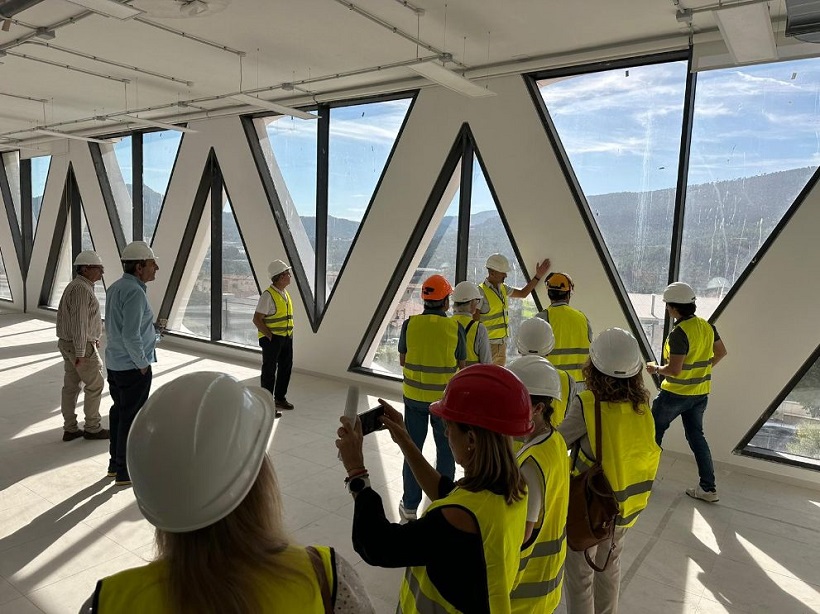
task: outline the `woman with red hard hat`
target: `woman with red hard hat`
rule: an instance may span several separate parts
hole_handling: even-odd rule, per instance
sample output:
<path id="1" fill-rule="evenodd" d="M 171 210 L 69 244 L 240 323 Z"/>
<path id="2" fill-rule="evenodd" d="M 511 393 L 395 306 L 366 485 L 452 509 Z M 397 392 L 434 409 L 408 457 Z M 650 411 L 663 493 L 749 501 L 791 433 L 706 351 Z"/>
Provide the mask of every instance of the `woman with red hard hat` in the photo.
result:
<path id="1" fill-rule="evenodd" d="M 400 413 L 381 399 L 386 411 L 382 421 L 403 453 L 418 482 L 432 502 L 420 519 L 403 525 L 391 523 L 386 517 L 381 498 L 370 486 L 363 456 L 361 425 L 342 417 L 336 444 L 348 475 L 346 482 L 355 500 L 353 544 L 356 551 L 368 564 L 384 567 L 407 567 L 400 593 L 399 612 L 436 612 L 510 613 L 510 594 L 518 569 L 526 519 L 526 489 L 515 459 L 511 437 L 527 435 L 533 428 L 529 394 L 521 381 L 509 370 L 490 364 L 470 366 L 456 374 L 447 385 L 443 398 L 430 406 L 431 413 L 445 420 L 447 436 L 457 463 L 464 468 L 464 477 L 454 482 L 436 472 L 409 437 Z"/>

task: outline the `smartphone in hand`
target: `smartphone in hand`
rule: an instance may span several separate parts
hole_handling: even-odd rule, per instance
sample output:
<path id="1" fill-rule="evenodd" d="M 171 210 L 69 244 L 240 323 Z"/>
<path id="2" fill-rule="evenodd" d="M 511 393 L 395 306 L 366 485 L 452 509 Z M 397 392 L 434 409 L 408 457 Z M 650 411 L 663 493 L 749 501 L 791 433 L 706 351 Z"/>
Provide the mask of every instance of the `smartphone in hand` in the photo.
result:
<path id="1" fill-rule="evenodd" d="M 363 435 L 366 435 L 375 431 L 387 428 L 381 423 L 380 418 L 385 412 L 384 408 L 381 404 L 359 415 L 359 418 L 361 422 Z"/>

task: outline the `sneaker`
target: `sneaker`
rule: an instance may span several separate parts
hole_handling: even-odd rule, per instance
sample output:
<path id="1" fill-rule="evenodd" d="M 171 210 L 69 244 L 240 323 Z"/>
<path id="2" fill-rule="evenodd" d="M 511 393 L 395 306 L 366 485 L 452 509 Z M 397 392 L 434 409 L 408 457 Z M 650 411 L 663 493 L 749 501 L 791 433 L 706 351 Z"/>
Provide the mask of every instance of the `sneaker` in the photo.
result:
<path id="1" fill-rule="evenodd" d="M 277 419 L 282 417 L 282 412 L 281 412 L 277 410 L 275 412 L 275 418 Z"/>
<path id="2" fill-rule="evenodd" d="M 117 473 L 117 470 L 115 465 L 113 464 L 109 464 L 107 471 L 106 477 L 116 477 Z"/>
<path id="3" fill-rule="evenodd" d="M 290 410 L 294 410 L 294 405 L 288 402 L 284 397 L 280 399 L 275 399 L 275 407 L 281 409 Z"/>
<path id="4" fill-rule="evenodd" d="M 688 496 L 693 498 L 703 500 L 712 503 L 719 502 L 719 497 L 716 491 L 704 491 L 699 485 L 695 487 L 687 489 L 685 491 Z"/>
<path id="5" fill-rule="evenodd" d="M 126 473 L 118 473 L 116 475 L 115 486 L 128 486 L 133 485 L 129 475 Z"/>
<path id="6" fill-rule="evenodd" d="M 417 509 L 406 509 L 402 502 L 400 502 L 399 507 L 399 513 L 401 520 L 401 524 L 404 524 L 408 522 L 417 520 Z"/>
<path id="7" fill-rule="evenodd" d="M 66 442 L 74 440 L 80 438 L 84 436 L 84 431 L 80 430 L 75 431 L 64 431 L 62 438 L 62 441 Z"/>
<path id="8" fill-rule="evenodd" d="M 83 435 L 84 439 L 89 440 L 106 440 L 110 439 L 110 431 L 107 429 L 101 429 L 95 432 L 83 431 Z"/>

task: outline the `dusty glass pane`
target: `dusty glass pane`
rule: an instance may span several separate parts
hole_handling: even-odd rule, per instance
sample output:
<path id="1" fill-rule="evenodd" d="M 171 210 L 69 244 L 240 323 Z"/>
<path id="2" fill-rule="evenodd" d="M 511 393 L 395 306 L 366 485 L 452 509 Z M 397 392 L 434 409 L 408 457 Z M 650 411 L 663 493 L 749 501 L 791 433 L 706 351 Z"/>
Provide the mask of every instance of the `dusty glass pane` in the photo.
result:
<path id="1" fill-rule="evenodd" d="M 665 313 L 660 295 L 667 284 L 687 67 L 685 61 L 592 73 L 539 83 L 540 91 L 572 167 L 613 260 L 656 356 L 660 357 Z M 576 279 L 579 291 L 585 280 Z"/>
<path id="2" fill-rule="evenodd" d="M 48 302 L 49 307 L 57 308 L 65 288 L 73 278 L 73 268 L 72 264 L 73 260 L 71 252 L 71 239 L 70 224 L 66 224 L 60 249 Z"/>
<path id="3" fill-rule="evenodd" d="M 0 300 L 12 301 L 12 295 L 2 252 L 0 252 Z"/>
<path id="4" fill-rule="evenodd" d="M 32 222 L 33 226 L 32 233 L 32 237 L 36 234 L 41 206 L 51 161 L 51 156 L 40 156 L 31 158 L 31 190 Z"/>
<path id="5" fill-rule="evenodd" d="M 182 137 L 181 132 L 169 130 L 143 133 L 143 240 L 150 243 L 153 237 Z"/>
<path id="6" fill-rule="evenodd" d="M 16 151 L 2 154 L 2 160 L 12 197 L 14 210 L 16 215 L 18 229 L 22 232 L 22 218 L 21 201 L 20 178 L 20 161 L 19 152 Z"/>
<path id="7" fill-rule="evenodd" d="M 252 320 L 260 295 L 260 291 L 250 265 L 245 246 L 238 228 L 231 204 L 225 194 L 222 218 L 223 235 L 222 256 L 222 340 L 253 346 L 258 346 L 257 332 Z"/>
<path id="8" fill-rule="evenodd" d="M 133 238 L 133 198 L 132 137 L 128 136 L 113 145 L 100 144 L 100 150 L 103 162 L 116 207 L 119 220 L 126 242 L 131 242 Z"/>

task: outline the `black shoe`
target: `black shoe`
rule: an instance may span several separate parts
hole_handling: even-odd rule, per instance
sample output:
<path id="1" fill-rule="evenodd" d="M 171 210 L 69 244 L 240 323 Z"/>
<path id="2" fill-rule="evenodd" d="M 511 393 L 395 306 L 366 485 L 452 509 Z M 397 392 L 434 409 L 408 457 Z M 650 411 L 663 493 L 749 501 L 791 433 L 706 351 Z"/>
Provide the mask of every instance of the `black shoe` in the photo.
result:
<path id="1" fill-rule="evenodd" d="M 117 473 L 117 470 L 115 465 L 111 463 L 108 466 L 106 477 L 116 477 Z"/>
<path id="2" fill-rule="evenodd" d="M 83 435 L 84 439 L 89 440 L 106 440 L 110 439 L 110 431 L 107 429 L 101 429 L 95 432 L 83 431 Z"/>
<path id="3" fill-rule="evenodd" d="M 84 436 L 84 431 L 80 430 L 75 431 L 64 431 L 62 438 L 62 441 L 66 442 L 74 440 L 80 438 Z"/>
<path id="4" fill-rule="evenodd" d="M 277 419 L 282 417 L 282 412 L 278 411 L 275 411 L 275 418 Z"/>
<path id="5" fill-rule="evenodd" d="M 294 410 L 294 405 L 288 402 L 284 397 L 280 399 L 275 399 L 275 407 L 280 409 L 289 410 Z"/>
<path id="6" fill-rule="evenodd" d="M 128 473 L 122 473 L 120 472 L 116 474 L 115 486 L 131 486 L 132 482 Z"/>

